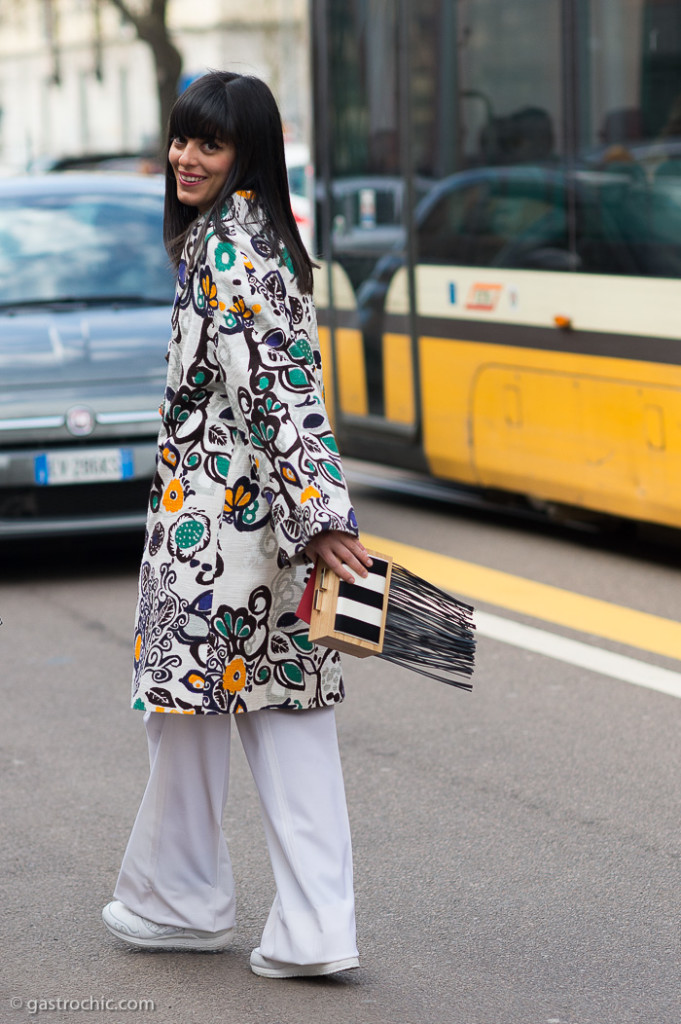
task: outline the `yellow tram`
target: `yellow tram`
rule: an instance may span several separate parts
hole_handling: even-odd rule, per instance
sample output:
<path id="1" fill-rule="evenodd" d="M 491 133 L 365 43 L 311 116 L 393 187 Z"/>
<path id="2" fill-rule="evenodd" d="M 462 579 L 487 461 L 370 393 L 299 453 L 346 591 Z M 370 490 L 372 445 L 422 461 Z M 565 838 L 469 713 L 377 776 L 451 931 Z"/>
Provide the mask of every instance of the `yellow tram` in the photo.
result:
<path id="1" fill-rule="evenodd" d="M 681 0 L 345 0 L 313 0 L 319 270 L 315 285 L 328 394 L 343 453 L 426 472 L 438 478 L 557 504 L 681 527 Z"/>

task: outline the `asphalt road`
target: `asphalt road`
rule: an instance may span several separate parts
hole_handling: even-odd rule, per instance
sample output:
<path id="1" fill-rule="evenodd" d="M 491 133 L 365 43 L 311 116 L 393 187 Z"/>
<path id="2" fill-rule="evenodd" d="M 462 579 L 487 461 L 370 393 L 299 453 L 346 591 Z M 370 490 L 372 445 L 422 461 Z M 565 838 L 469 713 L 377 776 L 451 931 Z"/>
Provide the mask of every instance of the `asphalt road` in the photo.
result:
<path id="1" fill-rule="evenodd" d="M 99 911 L 110 896 L 147 773 L 141 717 L 128 710 L 130 639 L 140 544 L 136 539 L 50 547 L 28 543 L 0 551 L 0 649 L 4 683 L 0 743 L 3 952 L 0 963 L 0 1023 L 26 1020 L 224 1024 L 678 1024 L 681 1018 L 679 925 L 681 921 L 679 802 L 681 771 L 680 700 L 482 636 L 473 693 L 469 695 L 376 661 L 346 661 L 347 700 L 338 714 L 354 842 L 361 970 L 328 979 L 270 981 L 251 975 L 247 956 L 259 937 L 274 891 L 253 786 L 237 743 L 226 826 L 241 901 L 234 947 L 220 955 L 129 952 L 103 929 Z M 361 526 L 371 533 L 667 618 L 678 618 L 681 571 L 678 551 L 526 524 L 414 498 L 407 500 L 359 486 L 354 491 Z M 594 635 L 581 635 L 529 618 L 497 609 L 492 593 L 481 608 L 677 672 L 680 663 L 640 649 L 646 638 L 633 635 L 626 648 Z M 153 1001 L 154 1008 L 114 1009 L 121 1002 Z"/>

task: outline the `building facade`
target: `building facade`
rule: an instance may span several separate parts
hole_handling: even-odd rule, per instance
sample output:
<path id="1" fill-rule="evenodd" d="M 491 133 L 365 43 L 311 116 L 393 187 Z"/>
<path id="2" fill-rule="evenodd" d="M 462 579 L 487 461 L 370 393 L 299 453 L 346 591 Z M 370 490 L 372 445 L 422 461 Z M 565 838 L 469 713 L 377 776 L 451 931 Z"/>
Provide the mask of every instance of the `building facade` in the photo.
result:
<path id="1" fill-rule="evenodd" d="M 0 0 L 0 171 L 10 173 L 38 167 L 60 157 L 99 153 L 153 151 L 159 144 L 159 112 L 154 62 L 150 48 L 138 39 L 136 31 L 109 0 Z M 249 0 L 249 4 L 236 4 L 231 0 L 169 0 L 167 20 L 173 42 L 183 56 L 183 84 L 211 68 L 228 69 L 265 78 L 279 101 L 288 139 L 294 142 L 307 142 L 310 130 L 310 92 L 308 62 L 308 25 L 306 0 Z M 128 0 L 130 8 L 140 10 L 149 0 Z"/>

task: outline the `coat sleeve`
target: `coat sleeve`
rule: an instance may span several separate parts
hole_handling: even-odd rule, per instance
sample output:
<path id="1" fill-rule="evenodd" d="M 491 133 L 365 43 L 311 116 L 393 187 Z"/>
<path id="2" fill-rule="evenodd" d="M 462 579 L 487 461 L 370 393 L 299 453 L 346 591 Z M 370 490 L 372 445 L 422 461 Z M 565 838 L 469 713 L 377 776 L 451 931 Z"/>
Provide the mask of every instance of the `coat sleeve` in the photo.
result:
<path id="1" fill-rule="evenodd" d="M 219 241 L 215 236 L 209 240 L 200 286 L 212 314 L 217 365 L 239 433 L 247 447 L 263 493 L 270 506 L 271 520 L 284 561 L 304 558 L 304 549 L 314 535 L 326 530 L 341 530 L 357 536 L 358 530 L 333 433 L 325 410 L 316 324 L 311 296 L 301 295 L 285 255 L 282 259 L 268 251 L 265 238 L 245 236 L 236 243 Z"/>

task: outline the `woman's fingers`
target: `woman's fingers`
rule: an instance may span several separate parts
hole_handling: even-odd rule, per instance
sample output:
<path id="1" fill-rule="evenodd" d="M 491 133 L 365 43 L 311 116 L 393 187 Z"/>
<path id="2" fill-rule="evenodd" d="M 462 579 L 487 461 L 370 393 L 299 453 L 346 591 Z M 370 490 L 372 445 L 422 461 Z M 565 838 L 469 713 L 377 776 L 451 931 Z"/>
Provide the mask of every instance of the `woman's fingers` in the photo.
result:
<path id="1" fill-rule="evenodd" d="M 362 577 L 367 577 L 367 570 L 362 562 L 347 548 L 345 551 L 339 554 L 334 551 L 330 556 L 324 555 L 322 556 L 326 562 L 338 575 L 342 579 L 350 583 L 355 583 L 355 578 L 353 575 L 353 571 Z"/>
<path id="2" fill-rule="evenodd" d="M 372 563 L 371 557 L 359 540 L 351 535 L 336 531 L 328 531 L 315 537 L 306 548 L 306 553 L 311 557 L 320 556 L 339 577 L 349 583 L 355 583 L 354 572 L 364 578 L 367 574 L 367 569 Z"/>
<path id="3" fill-rule="evenodd" d="M 333 571 L 342 579 L 353 584 L 355 580 L 352 570 L 360 574 L 366 575 L 366 570 L 350 548 L 334 542 L 329 538 L 314 545 L 316 555 L 320 556 Z"/>

